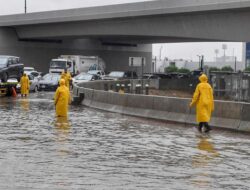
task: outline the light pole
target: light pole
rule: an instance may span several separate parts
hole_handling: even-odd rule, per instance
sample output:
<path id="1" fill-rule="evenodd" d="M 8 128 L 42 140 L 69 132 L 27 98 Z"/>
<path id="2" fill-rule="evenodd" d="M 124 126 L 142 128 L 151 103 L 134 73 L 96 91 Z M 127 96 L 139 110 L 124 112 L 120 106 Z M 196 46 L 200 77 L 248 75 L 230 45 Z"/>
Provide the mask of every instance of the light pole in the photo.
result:
<path id="1" fill-rule="evenodd" d="M 25 0 L 25 5 L 24 10 L 25 8 L 25 15 L 27 12 L 27 0 Z"/>
<path id="2" fill-rule="evenodd" d="M 201 67 L 200 62 L 201 64 L 201 56 L 199 55 L 197 55 L 199 59 L 199 69 Z"/>
<path id="3" fill-rule="evenodd" d="M 234 69 L 236 73 L 237 69 L 237 57 L 235 55 L 235 69 Z"/>
<path id="4" fill-rule="evenodd" d="M 215 53 L 216 57 L 215 58 L 215 62 L 217 62 L 218 55 L 219 51 L 218 49 L 215 49 Z"/>
<path id="5" fill-rule="evenodd" d="M 226 56 L 227 44 L 222 44 L 222 48 L 224 52 L 224 64 L 226 61 Z"/>

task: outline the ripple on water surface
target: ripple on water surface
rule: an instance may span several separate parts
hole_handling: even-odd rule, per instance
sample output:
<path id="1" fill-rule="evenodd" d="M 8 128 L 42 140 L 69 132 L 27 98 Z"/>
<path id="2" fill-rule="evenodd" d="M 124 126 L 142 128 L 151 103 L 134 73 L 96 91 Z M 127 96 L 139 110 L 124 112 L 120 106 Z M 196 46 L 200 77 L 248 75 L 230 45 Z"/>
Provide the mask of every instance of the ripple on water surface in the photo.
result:
<path id="1" fill-rule="evenodd" d="M 250 172 L 249 168 L 250 144 L 249 136 L 237 133 L 214 130 L 210 135 L 204 136 L 199 135 L 194 128 L 181 125 L 169 124 L 111 113 L 103 112 L 81 106 L 75 107 L 71 106 L 69 114 L 69 120 L 54 118 L 54 108 L 51 93 L 41 93 L 37 94 L 31 94 L 29 98 L 0 98 L 1 127 L 0 134 L 0 162 L 1 166 L 0 181 L 0 189 L 151 189 L 249 189 Z"/>

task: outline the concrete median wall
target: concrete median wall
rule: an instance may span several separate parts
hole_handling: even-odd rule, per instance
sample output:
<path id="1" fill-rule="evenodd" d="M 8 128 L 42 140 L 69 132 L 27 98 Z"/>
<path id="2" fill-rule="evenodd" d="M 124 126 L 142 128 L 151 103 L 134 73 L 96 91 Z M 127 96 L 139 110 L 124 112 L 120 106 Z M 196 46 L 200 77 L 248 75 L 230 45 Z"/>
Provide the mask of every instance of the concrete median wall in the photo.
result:
<path id="1" fill-rule="evenodd" d="M 115 112 L 123 114 L 167 121 L 176 122 L 186 124 L 197 125 L 195 115 L 195 109 L 189 109 L 189 104 L 192 99 L 186 98 L 167 97 L 157 96 L 151 96 L 132 94 L 121 94 L 114 92 L 99 90 L 95 89 L 91 89 L 91 84 L 86 84 L 81 87 L 75 87 L 74 94 L 77 95 L 76 92 L 84 94 L 84 98 L 82 104 L 90 107 L 112 112 Z M 210 124 L 211 126 L 242 131 L 250 131 L 250 104 L 241 102 L 219 101 L 215 101 L 215 110 L 211 119 Z M 92 83 L 93 87 L 97 87 L 95 83 Z M 89 88 L 82 87 L 86 85 Z"/>

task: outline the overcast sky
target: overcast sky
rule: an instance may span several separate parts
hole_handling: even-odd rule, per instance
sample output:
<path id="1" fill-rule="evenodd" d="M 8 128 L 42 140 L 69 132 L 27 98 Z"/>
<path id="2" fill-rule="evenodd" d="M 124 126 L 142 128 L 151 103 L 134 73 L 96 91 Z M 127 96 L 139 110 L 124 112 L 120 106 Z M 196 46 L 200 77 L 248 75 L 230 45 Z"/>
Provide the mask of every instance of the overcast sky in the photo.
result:
<path id="1" fill-rule="evenodd" d="M 240 60 L 242 59 L 242 43 L 176 43 L 174 44 L 158 44 L 153 46 L 153 55 L 159 56 L 161 48 L 162 58 L 167 57 L 171 59 L 181 59 L 198 60 L 198 55 L 204 55 L 207 61 L 213 61 L 215 56 L 215 49 L 219 50 L 218 56 L 223 56 L 222 44 L 227 44 L 228 49 L 226 51 L 226 55 L 231 55 L 237 56 L 237 59 Z M 148 1 L 150 0 L 27 0 L 27 8 L 28 12 L 36 12 L 52 10 L 65 9 L 84 7 L 96 6 L 105 5 L 127 3 Z M 0 15 L 12 14 L 23 13 L 24 11 L 24 0 L 0 0 Z"/>

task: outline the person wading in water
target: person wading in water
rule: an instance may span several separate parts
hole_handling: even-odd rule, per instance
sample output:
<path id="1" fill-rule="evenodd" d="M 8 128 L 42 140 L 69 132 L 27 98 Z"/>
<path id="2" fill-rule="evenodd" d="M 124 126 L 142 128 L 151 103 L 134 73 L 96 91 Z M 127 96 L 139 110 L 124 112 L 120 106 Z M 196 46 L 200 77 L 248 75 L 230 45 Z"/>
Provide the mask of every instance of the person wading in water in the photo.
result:
<path id="1" fill-rule="evenodd" d="M 204 74 L 202 74 L 199 78 L 200 82 L 197 86 L 193 96 L 192 102 L 190 103 L 190 107 L 196 105 L 196 119 L 199 124 L 198 129 L 201 133 L 202 131 L 203 126 L 205 126 L 205 132 L 209 132 L 211 129 L 211 128 L 208 123 L 209 122 L 211 118 L 211 114 L 214 110 L 214 105 L 213 90 L 209 83 L 208 84 L 208 79 L 206 75 Z"/>

